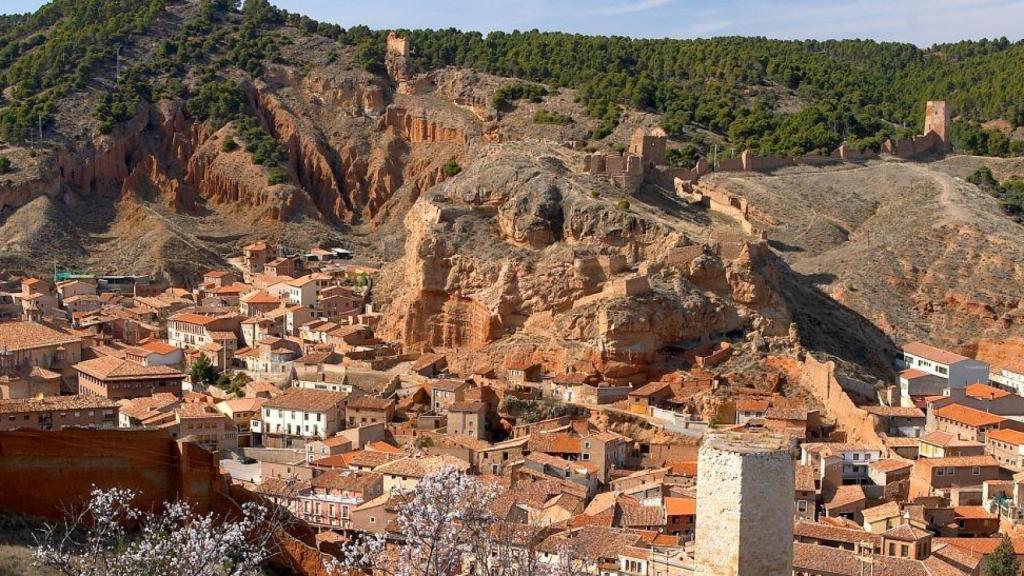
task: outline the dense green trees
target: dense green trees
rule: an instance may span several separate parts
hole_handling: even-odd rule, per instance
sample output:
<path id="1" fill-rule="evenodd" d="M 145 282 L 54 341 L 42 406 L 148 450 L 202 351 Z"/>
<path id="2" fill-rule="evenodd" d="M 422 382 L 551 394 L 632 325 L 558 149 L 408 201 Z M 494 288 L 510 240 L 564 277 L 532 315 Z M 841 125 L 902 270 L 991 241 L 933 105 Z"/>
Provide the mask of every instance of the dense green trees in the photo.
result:
<path id="1" fill-rule="evenodd" d="M 1001 183 L 996 178 L 987 166 L 980 166 L 972 175 L 968 177 L 967 181 L 978 186 L 982 190 L 997 198 L 1004 211 L 1018 221 L 1024 220 L 1024 179 L 1017 177 L 1012 177 Z"/>
<path id="2" fill-rule="evenodd" d="M 538 124 L 564 125 L 573 124 L 573 118 L 569 115 L 547 110 L 548 109 L 540 109 L 534 114 L 533 121 Z"/>
<path id="3" fill-rule="evenodd" d="M 991 554 L 984 558 L 982 565 L 982 574 L 985 576 L 1018 576 L 1020 573 L 1020 565 L 1017 559 L 1013 545 L 1009 539 L 1004 536 L 1002 541 Z"/>
<path id="4" fill-rule="evenodd" d="M 998 39 L 943 44 L 924 50 L 908 44 L 867 41 L 789 41 L 736 37 L 700 40 L 636 39 L 533 31 L 487 34 L 448 29 L 402 31 L 412 42 L 411 66 L 419 72 L 453 64 L 517 79 L 498 89 L 494 104 L 506 111 L 519 99 L 542 100 L 551 89 L 572 88 L 590 116 L 600 121 L 590 138 L 603 139 L 613 132 L 625 107 L 660 113 L 662 127 L 678 140 L 689 141 L 705 155 L 707 143 L 692 138 L 699 127 L 729 138 L 729 149 L 750 148 L 762 154 L 793 154 L 828 151 L 844 141 L 859 147 L 878 147 L 884 139 L 920 132 L 925 100 L 946 99 L 955 118 L 954 145 L 967 152 L 1001 155 L 1024 155 L 1024 144 L 981 125 L 996 118 L 1017 126 L 1024 124 L 1024 43 Z M 358 66 L 382 74 L 386 33 L 357 25 L 347 29 L 276 9 L 266 0 L 202 0 L 196 14 L 172 38 L 162 38 L 151 49 L 152 59 L 123 74 L 104 99 L 94 113 L 103 132 L 136 114 L 140 100 L 169 96 L 186 96 L 196 74 L 204 80 L 199 88 L 237 71 L 259 78 L 266 62 L 283 62 L 281 48 L 287 41 L 280 28 L 288 24 L 301 33 L 325 36 L 352 47 Z M 84 88 L 107 70 L 118 45 L 130 45 L 155 22 L 166 0 L 55 0 L 29 16 L 0 17 L 0 91 L 8 89 L 9 99 L 0 102 L 0 140 L 25 140 L 40 119 L 49 123 L 59 99 L 70 90 Z M 565 120 L 548 114 L 537 121 L 545 123 Z"/>

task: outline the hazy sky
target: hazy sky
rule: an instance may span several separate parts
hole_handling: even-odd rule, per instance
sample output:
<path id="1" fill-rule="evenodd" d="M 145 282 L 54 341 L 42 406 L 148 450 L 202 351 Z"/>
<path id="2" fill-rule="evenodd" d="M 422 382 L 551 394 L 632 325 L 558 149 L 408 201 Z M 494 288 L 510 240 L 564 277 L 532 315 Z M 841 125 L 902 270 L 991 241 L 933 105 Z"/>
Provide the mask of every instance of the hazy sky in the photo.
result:
<path id="1" fill-rule="evenodd" d="M 358 0 L 270 0 L 282 8 L 346 26 L 363 23 L 373 28 L 455 28 L 484 31 L 522 29 L 558 30 L 583 33 L 685 38 L 730 35 L 755 35 L 776 38 L 871 38 L 879 40 L 911 42 L 924 46 L 938 42 L 1005 36 L 1015 41 L 1024 37 L 1024 0 L 786 0 L 542 0 Z M 43 4 L 42 0 L 1 0 L 0 12 L 28 12 Z"/>

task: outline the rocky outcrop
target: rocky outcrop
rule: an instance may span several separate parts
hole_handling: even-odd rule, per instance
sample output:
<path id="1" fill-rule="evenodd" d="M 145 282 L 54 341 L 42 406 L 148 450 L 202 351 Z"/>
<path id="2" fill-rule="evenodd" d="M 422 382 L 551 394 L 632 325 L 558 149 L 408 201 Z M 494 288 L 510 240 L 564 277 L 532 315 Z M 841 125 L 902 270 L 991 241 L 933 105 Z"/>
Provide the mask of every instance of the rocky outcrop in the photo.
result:
<path id="1" fill-rule="evenodd" d="M 574 365 L 600 370 L 607 380 L 625 382 L 642 374 L 657 352 L 669 344 L 700 341 L 736 330 L 761 330 L 770 334 L 789 333 L 785 305 L 770 292 L 756 251 L 741 252 L 729 262 L 701 251 L 676 266 L 664 266 L 647 276 L 637 276 L 636 267 L 689 242 L 685 234 L 648 213 L 619 210 L 612 200 L 591 198 L 555 155 L 548 154 L 545 146 L 509 144 L 489 148 L 471 161 L 465 170 L 419 199 L 407 216 L 405 254 L 401 262 L 388 269 L 378 290 L 383 301 L 390 300 L 380 333 L 411 348 L 433 347 L 451 351 L 466 368 L 485 364 L 474 357 L 502 362 L 501 356 L 514 350 L 560 371 Z"/>

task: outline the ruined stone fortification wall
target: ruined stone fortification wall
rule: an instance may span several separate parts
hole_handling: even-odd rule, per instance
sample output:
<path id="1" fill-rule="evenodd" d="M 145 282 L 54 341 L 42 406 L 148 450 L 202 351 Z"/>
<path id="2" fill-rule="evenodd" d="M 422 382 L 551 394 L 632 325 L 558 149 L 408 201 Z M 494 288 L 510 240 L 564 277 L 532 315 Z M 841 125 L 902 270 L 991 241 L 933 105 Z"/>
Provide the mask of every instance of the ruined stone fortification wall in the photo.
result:
<path id="1" fill-rule="evenodd" d="M 174 441 L 165 431 L 138 431 L 67 429 L 60 431 L 21 430 L 0 432 L 0 486 L 0 508 L 20 514 L 44 518 L 61 518 L 68 506 L 77 506 L 86 501 L 93 486 L 101 488 L 123 487 L 141 492 L 138 505 L 145 508 L 156 506 L 168 500 L 186 498 L 201 511 L 210 509 L 219 475 L 213 455 L 194 444 Z"/>
<path id="2" fill-rule="evenodd" d="M 746 452 L 715 448 L 706 442 L 699 451 L 697 488 L 696 549 L 696 575 L 703 576 L 788 576 L 792 573 L 792 532 L 794 471 L 789 451 L 784 449 Z"/>
<path id="3" fill-rule="evenodd" d="M 833 361 L 819 362 L 813 356 L 808 355 L 801 372 L 800 382 L 825 408 L 826 413 L 835 419 L 837 426 L 845 433 L 847 441 L 874 447 L 883 447 L 883 441 L 875 429 L 874 420 L 867 412 L 855 405 L 835 375 L 835 365 Z"/>

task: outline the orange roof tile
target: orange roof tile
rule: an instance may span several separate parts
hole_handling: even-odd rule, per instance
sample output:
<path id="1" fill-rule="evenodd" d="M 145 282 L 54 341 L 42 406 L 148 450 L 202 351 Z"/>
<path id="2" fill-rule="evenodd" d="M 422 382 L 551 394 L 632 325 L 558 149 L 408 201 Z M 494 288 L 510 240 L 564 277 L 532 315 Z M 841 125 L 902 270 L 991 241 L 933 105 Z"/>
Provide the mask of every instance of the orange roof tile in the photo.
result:
<path id="1" fill-rule="evenodd" d="M 939 417 L 949 419 L 967 426 L 975 427 L 990 426 L 997 425 L 1007 419 L 1000 416 L 958 404 L 950 404 L 936 410 L 935 414 Z"/>
<path id="2" fill-rule="evenodd" d="M 664 497 L 666 511 L 669 516 L 692 516 L 696 514 L 696 499 L 683 497 Z"/>
<path id="3" fill-rule="evenodd" d="M 988 438 L 1011 444 L 1018 445 L 1024 444 L 1024 432 L 1011 429 L 995 429 L 997 430 L 992 430 L 987 433 Z"/>
<path id="4" fill-rule="evenodd" d="M 906 353 L 942 364 L 948 365 L 969 359 L 964 356 L 951 352 L 926 344 L 918 342 L 912 342 L 903 346 L 902 350 Z"/>
<path id="5" fill-rule="evenodd" d="M 965 391 L 966 395 L 972 397 L 982 399 L 1000 399 L 1010 395 L 1012 393 L 983 383 L 976 383 L 966 386 Z"/>

